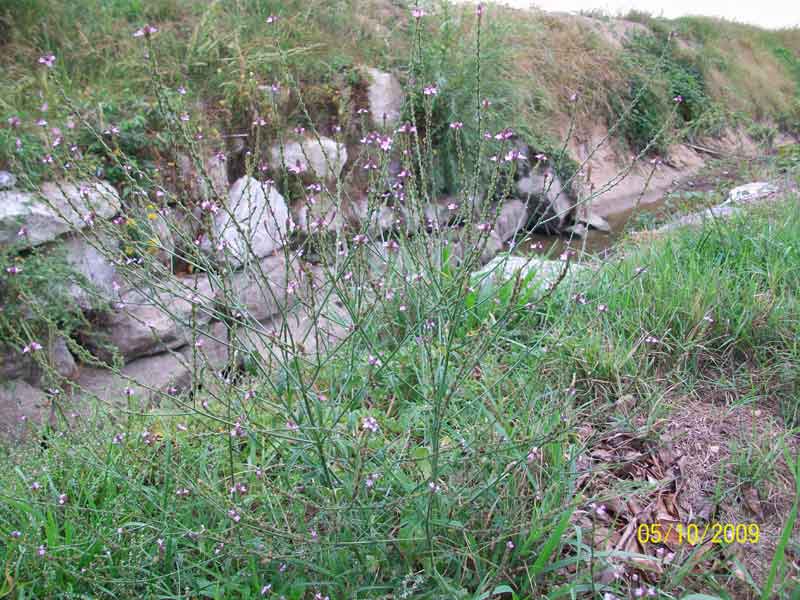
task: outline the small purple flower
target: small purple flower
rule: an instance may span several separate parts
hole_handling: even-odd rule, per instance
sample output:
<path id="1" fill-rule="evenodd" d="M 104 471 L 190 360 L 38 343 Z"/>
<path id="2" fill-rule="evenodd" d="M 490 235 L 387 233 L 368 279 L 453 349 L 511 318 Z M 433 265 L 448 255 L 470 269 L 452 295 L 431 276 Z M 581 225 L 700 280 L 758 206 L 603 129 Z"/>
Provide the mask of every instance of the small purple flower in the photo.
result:
<path id="1" fill-rule="evenodd" d="M 604 304 L 599 304 L 597 307 L 598 312 L 604 313 L 608 311 L 608 306 Z"/>
<path id="2" fill-rule="evenodd" d="M 227 514 L 235 523 L 237 523 L 241 520 L 241 516 L 236 510 L 232 509 L 230 509 Z"/>
<path id="3" fill-rule="evenodd" d="M 148 37 L 158 32 L 157 28 L 148 24 L 145 25 L 145 26 L 139 29 L 134 32 L 133 37 Z"/>
<path id="4" fill-rule="evenodd" d="M 17 116 L 10 116 L 7 121 L 10 128 L 18 128 L 21 124 L 21 119 Z"/>
<path id="5" fill-rule="evenodd" d="M 278 20 L 278 16 L 274 15 L 267 16 L 266 23 L 270 25 L 275 24 Z"/>
<path id="6" fill-rule="evenodd" d="M 48 68 L 53 68 L 56 58 L 54 54 L 50 53 L 42 56 L 38 60 L 38 64 L 43 65 Z"/>
<path id="7" fill-rule="evenodd" d="M 19 274 L 22 270 L 22 268 L 15 265 L 6 268 L 6 272 L 12 275 Z"/>
<path id="8" fill-rule="evenodd" d="M 485 222 L 477 225 L 476 226 L 477 230 L 481 232 L 486 232 L 490 231 L 492 227 L 490 223 Z"/>
<path id="9" fill-rule="evenodd" d="M 368 431 L 372 433 L 378 433 L 380 430 L 379 424 L 375 418 L 371 416 L 368 416 L 363 418 L 361 426 L 363 430 Z"/>
<path id="10" fill-rule="evenodd" d="M 22 349 L 22 354 L 26 354 L 41 350 L 44 347 L 36 341 L 32 341 L 31 343 L 27 345 Z"/>
<path id="11" fill-rule="evenodd" d="M 662 343 L 660 339 L 654 336 L 650 335 L 649 335 L 645 337 L 644 341 L 649 344 L 657 344 Z"/>
<path id="12" fill-rule="evenodd" d="M 481 2 L 479 2 L 476 7 L 476 16 L 480 18 L 481 17 L 482 17 L 485 11 L 485 5 Z"/>
<path id="13" fill-rule="evenodd" d="M 449 128 L 455 130 L 459 130 L 463 129 L 463 122 L 457 121 L 455 122 L 450 123 Z"/>
<path id="14" fill-rule="evenodd" d="M 260 595 L 264 596 L 268 594 L 271 590 L 272 589 L 272 585 L 271 584 L 267 584 L 262 587 L 260 591 Z"/>
<path id="15" fill-rule="evenodd" d="M 412 15 L 415 19 L 419 19 L 425 16 L 427 12 L 422 8 L 417 6 L 413 8 L 412 9 Z"/>
<path id="16" fill-rule="evenodd" d="M 187 488 L 178 488 L 175 493 L 178 497 L 183 498 L 188 497 L 190 494 L 190 490 Z"/>
<path id="17" fill-rule="evenodd" d="M 61 506 L 65 505 L 68 501 L 68 497 L 67 494 L 60 494 L 58 497 L 58 504 Z"/>
<path id="18" fill-rule="evenodd" d="M 424 95 L 429 96 L 437 96 L 439 91 L 437 86 L 435 85 L 424 86 L 423 91 Z"/>
<path id="19" fill-rule="evenodd" d="M 43 557 L 45 556 L 46 552 L 46 546 L 44 545 L 40 545 L 37 550 L 37 552 L 38 556 Z"/>
<path id="20" fill-rule="evenodd" d="M 514 541 L 509 540 L 506 544 L 507 549 L 509 550 L 513 550 L 515 546 L 513 542 Z"/>
<path id="21" fill-rule="evenodd" d="M 10 536 L 13 538 L 17 539 L 21 537 L 22 533 L 18 530 L 15 530 L 10 532 Z"/>
<path id="22" fill-rule="evenodd" d="M 381 364 L 381 360 L 377 357 L 373 355 L 369 355 L 368 360 L 368 364 L 371 366 L 376 367 L 380 367 L 382 363 Z"/>
<path id="23" fill-rule="evenodd" d="M 684 100 L 682 96 L 680 95 L 676 95 L 673 99 L 673 101 L 677 104 L 679 104 L 683 102 Z"/>
<path id="24" fill-rule="evenodd" d="M 296 432 L 300 429 L 297 423 L 296 424 L 293 420 L 289 419 L 286 423 L 286 427 L 289 431 Z"/>

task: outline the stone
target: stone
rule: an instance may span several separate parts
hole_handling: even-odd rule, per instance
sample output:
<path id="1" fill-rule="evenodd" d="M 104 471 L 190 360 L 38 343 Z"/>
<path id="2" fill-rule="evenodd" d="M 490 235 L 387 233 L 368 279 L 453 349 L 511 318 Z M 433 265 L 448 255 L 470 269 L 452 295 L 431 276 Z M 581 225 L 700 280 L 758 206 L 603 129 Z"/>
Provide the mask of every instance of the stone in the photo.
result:
<path id="1" fill-rule="evenodd" d="M 505 201 L 501 206 L 494 223 L 494 229 L 502 243 L 514 238 L 519 231 L 525 227 L 529 217 L 527 207 L 522 201 L 514 199 Z"/>
<path id="2" fill-rule="evenodd" d="M 229 309 L 233 314 L 242 313 L 242 318 L 252 321 L 262 321 L 278 313 L 290 303 L 300 276 L 296 269 L 289 269 L 284 255 L 263 258 L 249 268 L 233 274 L 229 282 L 229 289 L 226 297 L 221 288 L 217 293 L 217 303 Z"/>
<path id="3" fill-rule="evenodd" d="M 400 122 L 404 99 L 404 94 L 401 84 L 394 75 L 374 68 L 365 68 L 366 74 L 369 81 L 367 90 L 370 114 L 373 124 L 378 127 L 392 127 Z"/>
<path id="4" fill-rule="evenodd" d="M 72 234 L 65 237 L 58 242 L 64 253 L 66 262 L 79 277 L 85 281 L 69 284 L 68 293 L 82 310 L 88 310 L 117 301 L 119 297 L 115 288 L 119 283 L 119 277 L 115 266 L 108 257 L 118 254 L 117 240 L 107 235 L 94 236 L 90 241 L 79 234 Z"/>
<path id="5" fill-rule="evenodd" d="M 136 407 L 143 408 L 157 406 L 167 397 L 186 389 L 191 384 L 191 371 L 183 355 L 176 353 L 164 353 L 137 359 L 124 366 L 118 373 L 108 369 L 89 367 L 83 368 L 77 385 L 81 391 L 81 400 L 77 405 L 88 408 L 89 400 L 97 400 L 106 406 L 127 407 L 131 399 Z"/>
<path id="6" fill-rule="evenodd" d="M 178 277 L 149 288 L 135 288 L 122 293 L 120 302 L 114 311 L 101 316 L 96 331 L 86 339 L 87 345 L 93 348 L 101 358 L 107 360 L 112 356 L 114 347 L 128 361 L 138 357 L 156 354 L 183 346 L 190 341 L 192 325 L 202 327 L 209 323 L 216 314 L 213 308 L 215 294 L 207 276 L 199 274 L 196 278 L 192 276 Z M 193 308 L 196 309 L 194 324 L 192 320 Z"/>
<path id="7" fill-rule="evenodd" d="M 269 149 L 273 168 L 279 167 L 300 171 L 296 174 L 307 173 L 323 180 L 336 180 L 340 175 L 348 158 L 347 150 L 344 145 L 321 135 L 319 139 L 307 137 L 300 141 L 289 142 L 282 148 L 277 145 Z"/>
<path id="8" fill-rule="evenodd" d="M 67 232 L 88 227 L 95 218 L 108 218 L 119 212 L 121 206 L 119 197 L 116 191 L 108 182 L 78 184 L 49 182 L 42 185 L 38 193 L 14 191 L 0 191 L 0 244 L 9 244 L 16 242 L 25 247 L 35 246 L 53 240 Z M 25 231 L 25 235 L 17 235 L 22 227 Z"/>
<path id="9" fill-rule="evenodd" d="M 252 259 L 266 256 L 284 245 L 292 224 L 287 205 L 282 196 L 273 185 L 261 182 L 249 176 L 244 176 L 235 182 L 230 191 L 227 210 L 220 209 L 215 216 L 213 225 L 216 239 L 234 266 L 239 266 Z M 210 241 L 206 239 L 203 247 L 207 252 L 210 248 Z"/>
<path id="10" fill-rule="evenodd" d="M 548 260 L 531 257 L 510 255 L 506 254 L 495 257 L 482 269 L 472 274 L 473 280 L 483 288 L 494 285 L 499 285 L 519 275 L 523 279 L 528 277 L 532 271 L 536 274 L 531 278 L 530 285 L 535 285 L 542 288 L 554 283 L 560 278 L 565 266 L 563 261 Z M 567 275 L 571 278 L 586 270 L 586 266 L 570 263 L 568 267 Z"/>
<path id="11" fill-rule="evenodd" d="M 598 230 L 605 233 L 611 233 L 611 228 L 607 220 L 595 212 L 590 209 L 592 208 L 582 205 L 577 208 L 574 222 L 583 224 L 590 228 Z"/>
<path id="12" fill-rule="evenodd" d="M 43 380 L 44 369 L 31 354 L 22 354 L 19 349 L 3 344 L 0 348 L 0 380 L 20 379 L 32 385 L 37 385 Z M 53 339 L 52 343 L 43 343 L 42 358 L 59 377 L 69 380 L 74 379 L 78 374 L 78 367 L 64 337 L 58 336 Z"/>
<path id="13" fill-rule="evenodd" d="M 188 154 L 179 153 L 176 158 L 178 177 L 182 183 L 189 198 L 195 199 L 200 202 L 207 201 L 213 201 L 226 198 L 229 186 L 226 161 L 224 157 L 205 153 L 198 165 Z"/>
<path id="14" fill-rule="evenodd" d="M 52 416 L 52 409 L 50 401 L 45 393 L 22 380 L 17 379 L 13 380 L 0 382 L 0 439 L 20 440 L 28 428 L 27 421 L 39 425 Z"/>
<path id="15" fill-rule="evenodd" d="M 302 232 L 308 235 L 330 232 L 340 232 L 345 225 L 342 211 L 337 208 L 328 197 L 318 198 L 312 206 L 304 199 L 296 200 L 291 209 L 292 217 L 297 228 Z"/>
<path id="16" fill-rule="evenodd" d="M 728 193 L 727 202 L 738 203 L 755 201 L 779 192 L 777 187 L 767 182 L 752 182 L 735 188 Z"/>
<path id="17" fill-rule="evenodd" d="M 578 238 L 583 239 L 588 235 L 588 228 L 585 224 L 581 223 L 576 223 L 569 226 L 564 229 L 564 233 L 565 233 Z"/>
<path id="18" fill-rule="evenodd" d="M 15 176 L 11 173 L 7 171 L 0 171 L 0 190 L 10 189 L 15 187 L 17 180 Z"/>

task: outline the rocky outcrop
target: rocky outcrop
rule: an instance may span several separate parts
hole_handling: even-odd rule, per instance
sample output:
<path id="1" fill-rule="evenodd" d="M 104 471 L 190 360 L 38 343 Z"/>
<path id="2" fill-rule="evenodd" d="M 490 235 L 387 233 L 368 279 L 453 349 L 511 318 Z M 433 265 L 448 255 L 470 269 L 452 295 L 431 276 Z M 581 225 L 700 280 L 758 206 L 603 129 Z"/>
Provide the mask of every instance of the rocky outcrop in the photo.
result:
<path id="1" fill-rule="evenodd" d="M 338 178 L 348 158 L 347 150 L 344 145 L 324 136 L 317 138 L 306 137 L 300 141 L 287 142 L 283 147 L 276 145 L 269 150 L 273 168 L 284 167 L 291 173 L 299 175 L 308 174 L 320 179 L 330 181 Z"/>
<path id="2" fill-rule="evenodd" d="M 226 255 L 236 267 L 250 260 L 266 256 L 284 245 L 291 225 L 291 220 L 286 202 L 273 185 L 261 182 L 249 176 L 245 176 L 236 181 L 229 191 L 227 208 L 218 210 L 213 222 L 216 250 Z M 204 247 L 210 251 L 211 241 L 207 240 Z"/>
<path id="3" fill-rule="evenodd" d="M 404 94 L 401 84 L 393 75 L 374 68 L 366 68 L 365 70 L 369 83 L 367 90 L 370 114 L 374 126 L 381 127 L 392 127 L 400 122 L 404 98 Z"/>
<path id="4" fill-rule="evenodd" d="M 39 424 L 47 420 L 51 412 L 50 401 L 45 393 L 18 379 L 0 382 L 0 438 L 11 439 L 20 439 L 28 428 L 28 423 Z"/>
<path id="5" fill-rule="evenodd" d="M 83 281 L 70 284 L 67 291 L 81 309 L 87 310 L 116 301 L 118 297 L 115 287 L 120 283 L 116 267 L 108 257 L 118 255 L 117 240 L 105 235 L 94 237 L 91 241 L 78 234 L 74 234 L 64 237 L 59 243 L 67 263 L 71 268 Z"/>
<path id="6" fill-rule="evenodd" d="M 529 285 L 545 288 L 559 280 L 563 273 L 567 277 L 573 278 L 578 274 L 586 271 L 587 267 L 577 264 L 567 264 L 563 261 L 541 259 L 534 257 L 502 255 L 494 258 L 483 268 L 472 275 L 474 281 L 482 287 L 498 285 L 518 276 L 523 279 L 531 276 Z"/>
<path id="7" fill-rule="evenodd" d="M 67 232 L 87 228 L 98 218 L 108 218 L 120 211 L 120 199 L 115 189 L 106 182 L 75 184 L 60 182 L 42 184 L 39 193 L 15 191 L 0 191 L 0 244 L 9 244 L 15 242 L 25 247 L 35 246 L 53 240 Z"/>

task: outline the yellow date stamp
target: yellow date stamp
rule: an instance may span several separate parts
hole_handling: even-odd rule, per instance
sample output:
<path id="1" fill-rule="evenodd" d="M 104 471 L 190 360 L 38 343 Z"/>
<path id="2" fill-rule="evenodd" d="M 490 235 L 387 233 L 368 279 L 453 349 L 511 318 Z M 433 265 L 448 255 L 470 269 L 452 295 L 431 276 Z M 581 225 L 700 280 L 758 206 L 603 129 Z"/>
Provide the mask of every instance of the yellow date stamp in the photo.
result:
<path id="1" fill-rule="evenodd" d="M 672 522 L 666 523 L 641 523 L 637 528 L 637 539 L 641 545 L 667 543 L 688 544 L 693 546 L 709 542 L 713 544 L 729 545 L 734 544 L 758 544 L 760 537 L 760 529 L 758 523 L 728 523 L 712 522 L 704 524 Z"/>

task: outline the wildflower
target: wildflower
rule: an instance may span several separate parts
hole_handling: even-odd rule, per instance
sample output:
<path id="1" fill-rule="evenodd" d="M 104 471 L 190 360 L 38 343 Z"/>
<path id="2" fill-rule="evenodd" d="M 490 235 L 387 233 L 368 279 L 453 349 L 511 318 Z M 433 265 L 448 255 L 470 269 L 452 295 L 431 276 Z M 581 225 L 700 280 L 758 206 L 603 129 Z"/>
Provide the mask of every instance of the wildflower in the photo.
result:
<path id="1" fill-rule="evenodd" d="M 129 397 L 133 396 L 134 394 L 134 390 L 130 387 L 126 387 L 124 390 L 124 394 Z"/>
<path id="2" fill-rule="evenodd" d="M 296 175 L 305 172 L 307 168 L 306 164 L 298 159 L 294 165 L 287 166 L 287 170 L 291 173 Z"/>
<path id="3" fill-rule="evenodd" d="M 516 149 L 515 149 L 508 152 L 504 158 L 504 162 L 512 162 L 515 160 L 527 160 L 527 157 Z"/>
<path id="4" fill-rule="evenodd" d="M 435 96 L 437 95 L 439 91 L 436 85 L 431 85 L 423 87 L 423 91 L 424 95 L 429 96 Z"/>
<path id="5" fill-rule="evenodd" d="M 514 136 L 514 131 L 509 128 L 507 128 L 495 134 L 494 138 L 499 141 L 500 140 L 508 140 Z"/>
<path id="6" fill-rule="evenodd" d="M 542 162 L 546 162 L 548 159 L 546 155 L 542 153 L 537 153 L 534 157 L 537 161 Z"/>
<path id="7" fill-rule="evenodd" d="M 647 589 L 647 596 L 651 597 L 655 597 L 657 593 L 655 588 L 651 587 Z"/>
<path id="8" fill-rule="evenodd" d="M 680 95 L 676 95 L 673 99 L 673 101 L 677 104 L 679 104 L 683 102 L 684 100 L 682 96 Z"/>
<path id="9" fill-rule="evenodd" d="M 183 122 L 188 122 L 190 119 L 190 117 L 188 113 L 183 113 L 179 116 L 179 120 Z"/>
<path id="10" fill-rule="evenodd" d="M 15 265 L 6 268 L 6 272 L 13 275 L 20 273 L 22 270 L 22 268 Z"/>
<path id="11" fill-rule="evenodd" d="M 405 122 L 404 124 L 399 127 L 396 131 L 396 133 L 414 133 L 417 131 L 415 126 L 413 125 L 409 122 Z"/>
<path id="12" fill-rule="evenodd" d="M 634 591 L 634 596 L 638 598 L 643 597 L 645 593 L 645 592 L 644 588 L 640 587 L 636 587 Z"/>
<path id="13" fill-rule="evenodd" d="M 426 14 L 425 10 L 422 8 L 417 6 L 413 8 L 412 9 L 412 15 L 415 19 L 419 19 L 425 16 Z"/>
<path id="14" fill-rule="evenodd" d="M 286 563 L 281 563 L 279 567 L 279 572 L 282 573 L 286 572 L 286 571 L 288 567 Z"/>
<path id="15" fill-rule="evenodd" d="M 230 509 L 227 514 L 235 523 L 237 523 L 241 520 L 241 516 L 236 510 L 232 509 Z"/>
<path id="16" fill-rule="evenodd" d="M 26 354 L 40 350 L 44 347 L 36 341 L 32 341 L 31 343 L 27 345 L 22 349 L 22 354 Z"/>
<path id="17" fill-rule="evenodd" d="M 187 93 L 187 89 L 183 86 L 179 86 L 177 89 L 178 94 L 183 95 L 184 95 Z"/>
<path id="18" fill-rule="evenodd" d="M 434 493 L 441 491 L 441 487 L 433 481 L 430 481 L 428 485 L 429 490 Z"/>
<path id="19" fill-rule="evenodd" d="M 125 433 L 121 432 L 117 432 L 119 433 L 115 434 L 112 440 L 112 444 L 116 445 L 120 445 L 124 439 Z"/>
<path id="20" fill-rule="evenodd" d="M 399 312 L 406 312 L 407 310 L 407 306 L 404 304 L 398 307 Z"/>
<path id="21" fill-rule="evenodd" d="M 178 430 L 183 432 L 188 431 L 188 429 L 187 425 L 182 423 L 178 423 L 176 426 L 176 427 Z"/>
<path id="22" fill-rule="evenodd" d="M 355 244 L 360 245 L 366 244 L 368 240 L 368 237 L 364 234 L 357 234 L 352 238 L 352 242 Z"/>
<path id="23" fill-rule="evenodd" d="M 376 170 L 379 168 L 377 163 L 375 163 L 372 159 L 368 159 L 364 165 L 363 168 L 365 170 Z"/>
<path id="24" fill-rule="evenodd" d="M 158 32 L 157 28 L 148 24 L 145 25 L 145 26 L 139 29 L 134 32 L 133 37 L 147 37 Z"/>
<path id="25" fill-rule="evenodd" d="M 368 364 L 371 366 L 375 366 L 380 367 L 382 363 L 381 364 L 381 360 L 377 357 L 373 355 L 369 355 L 368 360 Z"/>
<path id="26" fill-rule="evenodd" d="M 709 324 L 713 324 L 714 322 L 714 318 L 709 315 L 708 314 L 703 317 L 703 320 L 709 323 Z"/>
<path id="27" fill-rule="evenodd" d="M 18 128 L 21 124 L 21 119 L 17 116 L 12 116 L 7 119 L 8 124 L 10 128 Z"/>
<path id="28" fill-rule="evenodd" d="M 569 100 L 569 101 L 573 103 L 577 102 L 579 95 L 577 92 L 574 92 L 570 95 Z"/>
<path id="29" fill-rule="evenodd" d="M 272 585 L 270 584 L 265 584 L 261 589 L 259 594 L 263 596 L 266 595 L 271 591 Z"/>
<path id="30" fill-rule="evenodd" d="M 38 59 L 38 63 L 48 68 L 52 68 L 54 64 L 55 60 L 55 55 L 51 53 L 52 54 L 47 54 L 42 56 Z"/>
<path id="31" fill-rule="evenodd" d="M 654 336 L 649 335 L 645 337 L 644 341 L 649 344 L 657 344 L 662 343 L 660 339 Z"/>
<path id="32" fill-rule="evenodd" d="M 457 121 L 455 122 L 450 123 L 449 128 L 455 130 L 459 130 L 463 129 L 463 122 Z"/>
<path id="33" fill-rule="evenodd" d="M 278 20 L 278 16 L 274 15 L 267 16 L 266 23 L 269 25 L 275 24 Z"/>
<path id="34" fill-rule="evenodd" d="M 366 416 L 362 421 L 361 427 L 365 430 L 374 433 L 379 433 L 379 425 L 376 419 L 371 416 Z"/>
<path id="35" fill-rule="evenodd" d="M 46 546 L 44 545 L 40 545 L 37 550 L 37 553 L 40 557 L 44 557 L 46 553 Z"/>
<path id="36" fill-rule="evenodd" d="M 190 490 L 187 488 L 178 488 L 180 489 L 176 490 L 176 495 L 181 498 L 182 498 L 186 497 L 190 495 Z"/>
<path id="37" fill-rule="evenodd" d="M 267 121 L 262 117 L 257 117 L 253 122 L 253 126 L 256 127 L 262 127 L 267 125 Z"/>
<path id="38" fill-rule="evenodd" d="M 299 431 L 299 426 L 292 420 L 287 420 L 286 424 L 286 428 L 290 431 L 294 432 Z"/>
<path id="39" fill-rule="evenodd" d="M 239 494 L 243 495 L 247 493 L 248 489 L 246 485 L 240 482 L 230 488 L 229 491 L 232 494 Z"/>
<path id="40" fill-rule="evenodd" d="M 482 108 L 486 109 L 490 107 L 492 103 L 491 102 L 491 101 L 487 99 L 483 99 L 481 103 Z"/>
<path id="41" fill-rule="evenodd" d="M 482 17 L 485 11 L 485 6 L 483 3 L 479 2 L 476 7 L 476 14 L 478 18 Z"/>
<path id="42" fill-rule="evenodd" d="M 67 494 L 60 494 L 58 497 L 58 504 L 62 506 L 66 504 L 68 500 L 68 498 Z"/>
<path id="43" fill-rule="evenodd" d="M 41 489 L 41 485 L 38 481 L 34 481 L 30 486 L 31 491 L 37 491 Z"/>
<path id="44" fill-rule="evenodd" d="M 317 529 L 312 528 L 309 533 L 312 540 L 312 541 L 316 541 L 318 538 L 318 532 L 315 530 Z"/>
<path id="45" fill-rule="evenodd" d="M 487 222 L 485 222 L 477 225 L 476 227 L 479 231 L 483 232 L 487 232 L 491 230 L 491 224 Z"/>
<path id="46" fill-rule="evenodd" d="M 636 276 L 644 273 L 648 270 L 647 269 L 646 267 L 637 267 L 634 272 Z"/>
<path id="47" fill-rule="evenodd" d="M 230 432 L 230 437 L 244 437 L 245 433 L 244 429 L 240 420 L 237 420 L 234 425 L 234 428 Z"/>
<path id="48" fill-rule="evenodd" d="M 384 248 L 391 252 L 395 252 L 399 250 L 400 249 L 400 245 L 399 244 L 396 240 L 392 239 L 387 241 L 383 243 Z"/>
<path id="49" fill-rule="evenodd" d="M 598 312 L 599 312 L 603 313 L 608 311 L 608 306 L 604 304 L 599 304 L 597 307 Z"/>
<path id="50" fill-rule="evenodd" d="M 513 550 L 515 546 L 513 542 L 514 541 L 509 540 L 506 544 L 507 549 L 509 550 Z"/>
<path id="51" fill-rule="evenodd" d="M 22 534 L 21 533 L 19 530 L 15 530 L 10 532 L 10 536 L 13 538 L 20 538 Z"/>
<path id="52" fill-rule="evenodd" d="M 372 488 L 377 481 L 380 477 L 380 473 L 373 473 L 367 477 L 365 481 L 365 487 L 370 488 Z"/>
<path id="53" fill-rule="evenodd" d="M 572 296 L 572 300 L 577 303 L 583 305 L 587 304 L 587 299 L 583 293 L 577 293 Z"/>

